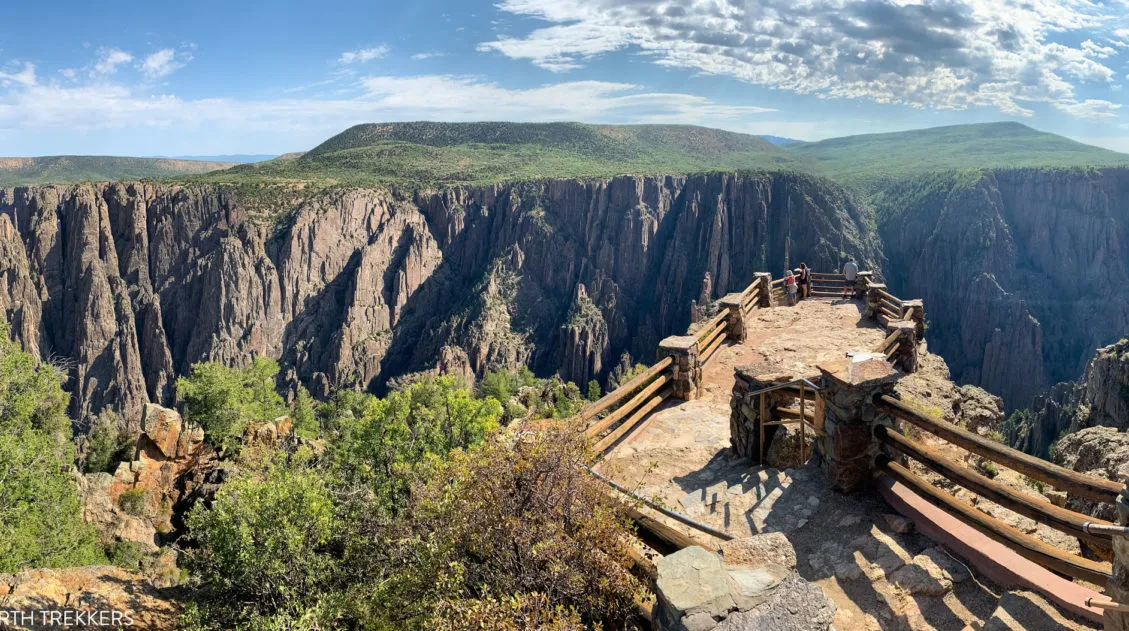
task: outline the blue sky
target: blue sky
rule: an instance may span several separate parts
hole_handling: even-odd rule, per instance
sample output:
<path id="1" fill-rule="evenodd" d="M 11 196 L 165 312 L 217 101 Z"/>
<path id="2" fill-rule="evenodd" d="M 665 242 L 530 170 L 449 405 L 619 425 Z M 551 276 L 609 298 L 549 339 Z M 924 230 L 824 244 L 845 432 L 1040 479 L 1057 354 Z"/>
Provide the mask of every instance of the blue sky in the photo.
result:
<path id="1" fill-rule="evenodd" d="M 576 120 L 590 122 L 680 122 L 813 140 L 842 135 L 999 120 L 1015 121 L 1129 153 L 1129 0 L 542 0 L 366 2 L 252 2 L 203 0 L 187 3 L 57 1 L 7 4 L 0 12 L 7 26 L 0 35 L 0 156 L 69 154 L 182 155 L 303 151 L 354 123 L 399 120 Z"/>

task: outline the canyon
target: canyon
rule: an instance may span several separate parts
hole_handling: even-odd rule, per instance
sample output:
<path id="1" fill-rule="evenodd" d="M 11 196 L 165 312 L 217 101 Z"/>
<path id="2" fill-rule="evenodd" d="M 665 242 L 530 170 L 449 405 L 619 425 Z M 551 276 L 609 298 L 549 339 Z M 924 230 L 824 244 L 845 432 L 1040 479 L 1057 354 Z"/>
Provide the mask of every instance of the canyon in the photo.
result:
<path id="1" fill-rule="evenodd" d="M 382 391 L 393 378 L 438 369 L 472 378 L 490 370 L 525 365 L 581 383 L 605 377 L 623 352 L 648 363 L 658 339 L 685 328 L 691 316 L 687 305 L 700 298 L 705 281 L 714 297 L 747 285 L 755 270 L 783 268 L 786 255 L 822 270 L 835 267 L 843 253 L 856 256 L 864 268 L 881 268 L 881 250 L 863 211 L 843 189 L 803 175 L 713 173 L 699 176 L 558 180 L 437 190 L 333 189 L 315 193 L 269 218 L 247 212 L 228 188 L 216 185 L 107 184 L 0 189 L 0 305 L 16 337 L 42 360 L 55 362 L 68 371 L 73 416 L 83 425 L 107 410 L 124 419 L 137 419 L 146 403 L 173 404 L 175 380 L 198 361 L 214 360 L 241 366 L 257 353 L 279 359 L 287 386 L 305 385 L 318 397 L 334 386 Z"/>
<path id="2" fill-rule="evenodd" d="M 779 271 L 804 261 L 818 271 L 837 269 L 847 255 L 883 276 L 898 295 L 925 298 L 930 346 L 947 360 L 957 382 L 979 385 L 1003 398 L 1009 410 L 1025 407 L 1051 384 L 1078 377 L 1094 349 L 1121 338 L 1129 326 L 1129 168 L 995 170 L 896 185 L 874 218 L 865 198 L 822 178 L 792 173 L 715 172 L 701 175 L 555 179 L 484 186 L 397 188 L 332 187 L 262 209 L 225 185 L 128 182 L 0 189 L 0 304 L 16 338 L 41 359 L 57 362 L 69 372 L 73 416 L 86 423 L 105 410 L 136 419 L 146 403 L 173 405 L 175 379 L 206 359 L 241 365 L 257 354 L 279 359 L 287 387 L 306 386 L 318 397 L 339 386 L 380 392 L 417 372 L 445 371 L 473 380 L 490 370 L 528 365 L 539 374 L 556 373 L 578 383 L 605 379 L 624 353 L 647 363 L 658 339 L 686 328 L 692 316 L 688 306 L 746 286 L 755 270 Z"/>

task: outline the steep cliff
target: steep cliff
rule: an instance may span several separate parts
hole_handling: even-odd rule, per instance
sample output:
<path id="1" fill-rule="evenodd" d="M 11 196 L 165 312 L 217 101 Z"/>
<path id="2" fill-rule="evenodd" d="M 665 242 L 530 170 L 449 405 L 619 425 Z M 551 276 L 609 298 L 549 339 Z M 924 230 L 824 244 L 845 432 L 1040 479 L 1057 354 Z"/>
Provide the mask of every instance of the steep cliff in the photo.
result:
<path id="1" fill-rule="evenodd" d="M 1115 344 L 1099 349 L 1087 366 L 1083 377 L 1075 382 L 1064 382 L 1056 385 L 1045 394 L 1037 397 L 1030 409 L 1019 412 L 1009 422 L 1008 441 L 1017 448 L 1036 455 L 1058 459 L 1071 456 L 1059 448 L 1064 438 L 1089 427 L 1104 427 L 1123 432 L 1129 429 L 1129 339 L 1123 339 Z"/>
<path id="2" fill-rule="evenodd" d="M 1129 327 L 1129 168 L 1055 170 L 1049 169 L 1007 170 L 927 176 L 888 187 L 877 201 L 884 252 L 890 262 L 886 277 L 897 294 L 925 298 L 931 348 L 946 358 L 958 382 L 975 384 L 1003 397 L 1010 410 L 1025 407 L 1050 384 L 1078 377 L 1094 349 L 1120 338 Z"/>
<path id="3" fill-rule="evenodd" d="M 0 190 L 0 305 L 16 336 L 34 353 L 68 367 L 75 417 L 85 420 L 107 408 L 137 419 L 145 402 L 170 404 L 174 379 L 202 359 L 242 365 L 255 353 L 280 359 L 289 383 L 305 382 L 318 395 L 335 386 L 379 389 L 390 379 L 414 371 L 442 369 L 472 376 L 497 367 L 527 364 L 543 375 L 559 371 L 568 379 L 602 378 L 623 350 L 648 361 L 660 337 L 686 329 L 691 301 L 700 298 L 707 273 L 713 298 L 747 286 L 754 270 L 783 268 L 786 246 L 793 263 L 803 259 L 819 271 L 836 267 L 843 252 L 857 256 L 867 268 L 881 266 L 881 254 L 862 212 L 842 190 L 825 181 L 800 175 L 715 173 L 701 176 L 562 180 L 436 190 L 337 189 L 311 194 L 292 206 L 276 208 L 273 226 L 250 216 L 230 189 L 208 184 L 178 186 L 128 183 Z"/>

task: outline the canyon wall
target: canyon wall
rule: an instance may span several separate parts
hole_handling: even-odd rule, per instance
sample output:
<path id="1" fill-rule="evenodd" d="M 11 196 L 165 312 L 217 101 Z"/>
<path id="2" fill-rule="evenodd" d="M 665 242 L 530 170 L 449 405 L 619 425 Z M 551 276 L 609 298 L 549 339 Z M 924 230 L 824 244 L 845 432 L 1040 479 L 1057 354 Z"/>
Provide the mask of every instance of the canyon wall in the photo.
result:
<path id="1" fill-rule="evenodd" d="M 621 177 L 608 180 L 558 180 L 434 191 L 328 190 L 274 211 L 272 220 L 249 216 L 231 190 L 212 185 L 182 186 L 136 183 L 0 189 L 0 305 L 15 337 L 41 358 L 68 370 L 74 417 L 84 421 L 106 409 L 135 420 L 146 402 L 171 405 L 176 378 L 204 359 L 240 366 L 256 353 L 279 359 L 287 385 L 305 384 L 318 396 L 337 386 L 379 391 L 392 379 L 419 371 L 443 370 L 473 378 L 488 370 L 522 364 L 578 382 L 602 378 L 625 350 L 641 361 L 651 361 L 658 339 L 685 329 L 707 273 L 711 298 L 745 288 L 756 270 L 782 271 L 786 256 L 822 271 L 836 268 L 844 254 L 856 255 L 864 268 L 881 268 L 883 257 L 862 211 L 836 185 L 802 175 L 717 173 L 690 177 Z"/>
<path id="2" fill-rule="evenodd" d="M 1129 329 L 1129 169 L 1007 170 L 975 174 L 958 174 L 905 184 L 879 204 L 884 252 L 888 258 L 887 281 L 899 296 L 925 298 L 930 348 L 945 358 L 956 381 L 978 385 L 1003 397 L 1009 410 L 1026 407 L 1051 384 L 1078 378 L 1095 350 L 1123 337 Z"/>

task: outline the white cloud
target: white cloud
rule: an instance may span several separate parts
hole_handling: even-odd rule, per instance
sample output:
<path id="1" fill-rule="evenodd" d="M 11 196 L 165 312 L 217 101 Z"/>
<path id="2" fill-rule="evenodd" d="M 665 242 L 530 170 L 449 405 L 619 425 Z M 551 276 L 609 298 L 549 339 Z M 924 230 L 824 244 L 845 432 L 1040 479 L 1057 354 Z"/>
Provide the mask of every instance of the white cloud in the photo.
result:
<path id="1" fill-rule="evenodd" d="M 484 120 L 542 121 L 573 120 L 613 123 L 638 122 L 672 122 L 713 125 L 730 121 L 730 127 L 741 127 L 745 118 L 774 110 L 750 105 L 724 106 L 704 97 L 682 93 L 649 92 L 633 84 L 592 81 L 561 82 L 528 89 L 510 89 L 476 77 L 435 75 L 407 77 L 369 76 L 353 85 L 363 94 L 357 98 L 287 98 L 272 100 L 243 100 L 223 98 L 185 100 L 173 95 L 146 95 L 122 85 L 99 81 L 79 86 L 29 84 L 0 94 L 0 135 L 19 133 L 30 138 L 61 131 L 71 137 L 102 131 L 112 137 L 124 132 L 166 129 L 176 138 L 207 130 L 208 143 L 258 134 L 288 145 L 280 147 L 268 146 L 269 150 L 291 150 L 304 144 L 311 146 L 350 125 L 363 122 L 417 120 L 479 121 Z M 147 144 L 155 143 L 153 133 L 141 132 Z"/>
<path id="2" fill-rule="evenodd" d="M 116 48 L 100 49 L 100 59 L 93 65 L 92 76 L 110 75 L 114 74 L 119 66 L 133 60 L 133 55 Z"/>
<path id="3" fill-rule="evenodd" d="M 340 57 L 338 61 L 345 64 L 358 63 L 362 63 L 385 57 L 390 50 L 388 46 L 384 44 L 374 47 L 345 52 Z"/>
<path id="4" fill-rule="evenodd" d="M 652 0 L 501 0 L 497 6 L 503 11 L 549 23 L 520 37 L 503 37 L 479 44 L 479 50 L 497 52 L 558 73 L 576 69 L 592 58 L 615 51 L 636 52 L 658 64 L 806 94 L 946 109 L 989 106 L 1011 115 L 1032 116 L 1029 103 L 1051 103 L 1065 111 L 1084 112 L 1087 108 L 1077 107 L 1076 82 L 1112 83 L 1115 72 L 1099 61 L 1116 51 L 1092 40 L 1075 48 L 1053 41 L 1060 33 L 1082 31 L 1098 33 L 1119 15 L 1124 2 L 1091 0 L 666 0 L 660 4 Z"/>
<path id="5" fill-rule="evenodd" d="M 139 67 L 146 78 L 153 80 L 165 77 L 185 65 L 193 59 L 189 53 L 177 53 L 174 49 L 166 48 L 157 51 L 147 56 Z"/>
<path id="6" fill-rule="evenodd" d="M 34 63 L 26 62 L 20 72 L 6 72 L 0 71 L 0 85 L 6 87 L 10 87 L 14 84 L 19 86 L 30 87 L 36 85 L 37 81 Z"/>
<path id="7" fill-rule="evenodd" d="M 1079 118 L 1098 119 L 1115 118 L 1118 110 L 1122 109 L 1123 105 L 1104 100 L 1092 99 L 1087 99 L 1083 101 L 1071 103 L 1055 102 L 1055 107 L 1071 115 Z"/>
<path id="8" fill-rule="evenodd" d="M 414 54 L 411 57 L 412 60 L 426 60 L 426 59 L 442 57 L 446 56 L 446 53 L 433 51 L 431 52 L 426 52 Z"/>

